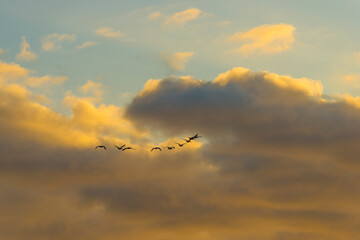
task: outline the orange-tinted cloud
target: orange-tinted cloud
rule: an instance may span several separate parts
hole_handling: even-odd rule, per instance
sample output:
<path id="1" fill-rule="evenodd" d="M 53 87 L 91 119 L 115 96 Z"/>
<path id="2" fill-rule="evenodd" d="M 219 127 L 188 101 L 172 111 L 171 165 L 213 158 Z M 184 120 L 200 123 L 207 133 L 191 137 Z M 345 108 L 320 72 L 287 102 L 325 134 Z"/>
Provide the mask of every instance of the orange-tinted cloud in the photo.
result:
<path id="1" fill-rule="evenodd" d="M 192 21 L 198 18 L 202 12 L 199 9 L 195 8 L 190 8 L 188 9 L 180 12 L 174 13 L 171 17 L 170 15 L 164 23 L 164 25 L 168 25 L 173 24 L 182 26 L 186 25 L 187 22 Z"/>
<path id="2" fill-rule="evenodd" d="M 72 110 L 69 115 L 61 114 L 33 100 L 31 91 L 9 79 L 0 83 L 0 147 L 2 154 L 0 161 L 0 203 L 0 233 L 7 239 L 114 239 L 210 239 L 254 239 L 281 240 L 285 239 L 324 240 L 356 239 L 360 237 L 358 224 L 360 216 L 356 211 L 360 195 L 360 190 L 354 182 L 359 182 L 359 162 L 360 110 L 350 103 L 351 96 L 328 101 L 322 100 L 322 86 L 320 82 L 305 78 L 299 79 L 267 72 L 255 72 L 242 68 L 235 68 L 220 75 L 212 82 L 197 80 L 192 77 L 173 77 L 149 81 L 127 108 L 91 101 L 101 84 L 91 81 L 79 88 L 81 97 L 68 92 L 63 102 Z M 1 77 L 21 77 L 21 71 L 29 71 L 14 63 Z M 203 137 L 180 148 L 175 143 L 198 132 Z M 112 144 L 126 144 L 136 146 L 137 151 L 119 152 Z M 174 144 L 176 149 L 150 152 L 151 146 L 165 146 Z M 94 143 L 107 145 L 107 150 L 94 150 Z M 151 131 L 151 136 L 137 127 Z M 129 118 L 124 118 L 124 110 Z"/>
<path id="3" fill-rule="evenodd" d="M 103 28 L 99 28 L 94 31 L 96 35 L 107 38 L 121 38 L 126 36 L 126 34 L 109 27 L 101 27 Z"/>
<path id="4" fill-rule="evenodd" d="M 35 76 L 34 75 L 35 72 L 24 68 L 17 64 L 13 63 L 7 63 L 0 61 L 0 82 L 6 83 L 13 82 L 21 82 L 31 87 L 40 87 L 44 85 L 61 84 L 67 81 L 67 77 L 63 76 L 55 76 L 46 75 L 41 77 Z"/>
<path id="5" fill-rule="evenodd" d="M 281 24 L 269 25 L 263 25 L 253 28 L 246 32 L 237 32 L 228 38 L 229 41 L 234 42 L 243 42 L 242 46 L 234 51 L 241 53 L 246 56 L 256 53 L 265 54 L 272 54 L 289 50 L 295 40 L 294 35 L 295 27 L 291 25 L 282 23 Z"/>

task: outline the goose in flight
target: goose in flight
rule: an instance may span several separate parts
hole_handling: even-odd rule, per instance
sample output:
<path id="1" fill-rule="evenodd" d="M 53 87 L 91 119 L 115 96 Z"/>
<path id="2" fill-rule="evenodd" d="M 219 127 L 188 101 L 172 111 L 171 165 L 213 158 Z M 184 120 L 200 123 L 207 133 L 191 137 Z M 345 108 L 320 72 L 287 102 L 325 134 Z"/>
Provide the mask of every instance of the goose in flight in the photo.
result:
<path id="1" fill-rule="evenodd" d="M 175 149 L 175 147 L 171 146 L 167 146 L 167 149 L 170 150 Z"/>
<path id="2" fill-rule="evenodd" d="M 96 146 L 95 149 L 100 148 L 102 148 L 106 150 L 106 147 L 102 145 L 98 145 L 100 146 Z"/>
<path id="3" fill-rule="evenodd" d="M 122 145 L 121 147 L 119 147 L 115 145 L 114 145 L 118 150 L 122 150 L 123 148 L 123 146 L 124 148 L 126 144 Z"/>
<path id="4" fill-rule="evenodd" d="M 125 147 L 127 148 L 123 148 L 122 151 L 129 150 L 136 150 L 134 148 L 130 147 Z"/>
<path id="5" fill-rule="evenodd" d="M 190 139 L 182 139 L 186 141 L 186 143 L 190 143 L 192 139 L 188 138 Z"/>
<path id="6" fill-rule="evenodd" d="M 155 150 L 159 149 L 158 150 L 162 151 L 163 150 L 159 147 L 154 147 L 150 150 L 152 151 Z"/>
<path id="7" fill-rule="evenodd" d="M 195 136 L 189 137 L 189 140 L 193 140 L 201 137 L 203 136 L 199 136 L 198 133 L 197 134 L 193 135 Z"/>
<path id="8" fill-rule="evenodd" d="M 183 147 L 186 143 L 186 142 L 182 144 L 178 143 L 175 143 L 179 145 L 179 147 Z"/>

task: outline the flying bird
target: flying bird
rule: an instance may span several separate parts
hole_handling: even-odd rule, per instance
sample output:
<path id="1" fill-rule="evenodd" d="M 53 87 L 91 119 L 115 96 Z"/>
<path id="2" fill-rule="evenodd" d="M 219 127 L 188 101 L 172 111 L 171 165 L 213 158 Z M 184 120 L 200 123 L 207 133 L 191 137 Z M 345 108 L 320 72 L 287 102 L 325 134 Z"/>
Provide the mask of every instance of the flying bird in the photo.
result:
<path id="1" fill-rule="evenodd" d="M 186 142 L 182 144 L 178 143 L 175 143 L 179 145 L 179 147 L 183 147 L 186 143 Z"/>
<path id="2" fill-rule="evenodd" d="M 129 150 L 136 150 L 134 148 L 130 147 L 125 147 L 127 148 L 123 148 L 122 151 Z"/>
<path id="3" fill-rule="evenodd" d="M 106 147 L 102 145 L 98 145 L 100 146 L 96 146 L 95 149 L 100 148 L 102 148 L 106 150 Z"/>
<path id="4" fill-rule="evenodd" d="M 192 142 L 190 141 L 193 139 L 188 138 L 190 139 L 182 139 L 186 141 L 186 143 Z"/>
<path id="5" fill-rule="evenodd" d="M 175 149 L 175 147 L 173 146 L 167 146 L 167 149 L 170 150 Z"/>
<path id="6" fill-rule="evenodd" d="M 198 133 L 197 134 L 193 135 L 195 136 L 189 137 L 189 140 L 193 140 L 201 137 L 203 136 L 199 136 Z"/>
<path id="7" fill-rule="evenodd" d="M 114 145 L 118 150 L 122 150 L 123 148 L 126 144 L 122 145 L 121 147 L 119 147 L 115 145 Z"/>
<path id="8" fill-rule="evenodd" d="M 150 150 L 152 151 L 155 150 L 159 149 L 158 150 L 162 151 L 163 150 L 159 147 L 154 147 Z"/>

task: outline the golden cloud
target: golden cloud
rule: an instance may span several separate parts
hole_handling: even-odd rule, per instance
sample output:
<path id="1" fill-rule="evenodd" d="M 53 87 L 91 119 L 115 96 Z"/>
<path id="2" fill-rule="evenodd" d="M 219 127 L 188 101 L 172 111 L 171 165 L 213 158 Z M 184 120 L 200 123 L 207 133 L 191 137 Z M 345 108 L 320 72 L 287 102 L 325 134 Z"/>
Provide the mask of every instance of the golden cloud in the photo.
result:
<path id="1" fill-rule="evenodd" d="M 246 56 L 256 53 L 267 54 L 272 54 L 282 52 L 288 50 L 292 45 L 295 40 L 294 35 L 295 27 L 291 25 L 282 23 L 275 25 L 263 25 L 253 28 L 246 32 L 238 32 L 229 37 L 228 40 L 232 42 L 244 42 L 242 46 L 234 51 L 241 53 Z"/>
<path id="2" fill-rule="evenodd" d="M 112 28 L 107 27 L 103 27 L 95 30 L 94 33 L 99 36 L 107 38 L 121 38 L 126 36 L 126 34 L 119 31 L 117 31 Z"/>
<path id="3" fill-rule="evenodd" d="M 60 114 L 32 99 L 32 92 L 12 79 L 5 79 L 0 85 L 0 147 L 2 154 L 0 161 L 1 206 L 0 227 L 1 235 L 7 239 L 101 239 L 201 239 L 257 239 L 276 240 L 289 239 L 324 240 L 357 239 L 360 235 L 358 224 L 360 216 L 356 211 L 360 194 L 360 190 L 354 182 L 359 182 L 360 110 L 350 102 L 353 97 L 347 96 L 331 101 L 318 101 L 322 93 L 321 83 L 307 78 L 299 79 L 267 72 L 255 72 L 242 68 L 235 68 L 220 75 L 211 82 L 197 80 L 192 77 L 172 77 L 150 81 L 126 108 L 98 103 L 69 92 L 63 101 L 71 108 L 71 115 Z M 158 152 L 149 152 L 153 145 L 168 146 L 196 133 L 200 133 L 201 138 L 180 148 Z M 7 68 L 0 73 L 3 78 L 21 78 L 30 71 L 15 64 L 3 64 Z M 93 97 L 102 85 L 90 80 L 79 89 L 81 93 Z M 137 151 L 121 153 L 111 144 L 136 144 Z M 107 151 L 95 151 L 93 146 L 100 143 L 110 146 Z M 143 130 L 133 125 L 151 129 L 152 138 Z"/>
<path id="4" fill-rule="evenodd" d="M 67 77 L 63 76 L 58 76 L 52 77 L 54 76 L 46 75 L 41 77 L 33 76 L 34 72 L 24 68 L 17 64 L 11 63 L 7 63 L 0 61 L 0 83 L 17 82 L 21 81 L 25 84 L 31 87 L 39 87 L 44 85 L 55 84 L 61 84 L 67 81 Z"/>
<path id="5" fill-rule="evenodd" d="M 182 26 L 186 25 L 187 22 L 192 21 L 198 18 L 202 12 L 199 9 L 195 8 L 189 8 L 189 9 L 179 12 L 173 14 L 172 16 L 168 17 L 164 24 L 165 25 L 173 24 Z"/>

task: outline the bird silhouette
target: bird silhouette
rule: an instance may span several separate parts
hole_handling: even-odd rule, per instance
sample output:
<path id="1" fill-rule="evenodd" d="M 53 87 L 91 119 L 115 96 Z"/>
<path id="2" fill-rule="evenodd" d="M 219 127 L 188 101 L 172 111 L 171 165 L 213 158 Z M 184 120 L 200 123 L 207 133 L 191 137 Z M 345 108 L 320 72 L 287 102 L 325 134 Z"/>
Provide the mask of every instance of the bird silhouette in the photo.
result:
<path id="1" fill-rule="evenodd" d="M 197 134 L 193 135 L 195 136 L 189 137 L 189 140 L 193 140 L 201 137 L 203 136 L 199 136 L 198 133 Z"/>
<path id="2" fill-rule="evenodd" d="M 190 143 L 192 139 L 188 138 L 190 139 L 182 139 L 186 141 L 186 143 Z"/>
<path id="3" fill-rule="evenodd" d="M 123 148 L 126 144 L 122 145 L 121 147 L 119 147 L 115 145 L 114 145 L 118 150 L 122 150 Z"/>
<path id="4" fill-rule="evenodd" d="M 175 147 L 173 146 L 167 146 L 167 149 L 170 150 L 175 149 Z"/>
<path id="5" fill-rule="evenodd" d="M 98 145 L 100 146 L 96 146 L 95 149 L 100 148 L 104 148 L 106 151 L 106 147 L 102 145 Z"/>
<path id="6" fill-rule="evenodd" d="M 186 143 L 186 142 L 182 144 L 178 143 L 175 143 L 179 145 L 179 147 L 183 147 Z"/>
<path id="7" fill-rule="evenodd" d="M 155 150 L 159 149 L 158 150 L 162 151 L 163 150 L 159 147 L 154 147 L 150 150 L 152 151 Z"/>
<path id="8" fill-rule="evenodd" d="M 127 148 L 123 148 L 122 151 L 129 150 L 136 150 L 134 148 L 130 147 L 125 147 Z"/>

